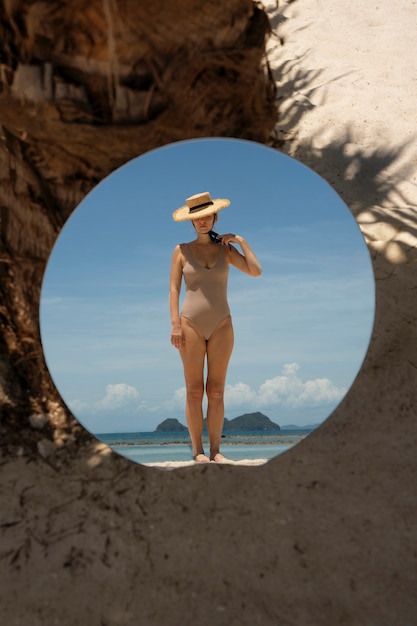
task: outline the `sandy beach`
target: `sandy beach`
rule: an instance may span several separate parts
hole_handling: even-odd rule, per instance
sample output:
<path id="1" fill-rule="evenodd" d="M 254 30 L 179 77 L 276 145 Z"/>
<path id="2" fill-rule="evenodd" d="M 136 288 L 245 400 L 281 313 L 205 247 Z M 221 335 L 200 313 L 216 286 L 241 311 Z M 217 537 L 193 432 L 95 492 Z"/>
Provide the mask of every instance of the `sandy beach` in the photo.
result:
<path id="1" fill-rule="evenodd" d="M 381 210 L 401 206 L 408 211 L 410 218 L 417 201 L 415 146 L 415 105 L 417 94 L 417 82 L 415 68 L 415 33 L 416 3 L 405 3 L 399 11 L 389 2 L 365 4 L 357 0 L 346 3 L 332 3 L 322 0 L 276 4 L 274 0 L 262 0 L 276 34 L 268 42 L 268 61 L 277 83 L 280 117 L 277 127 L 278 138 L 287 140 L 282 149 L 320 174 L 341 194 L 356 217 L 369 244 L 379 250 L 383 245 L 391 262 L 404 262 L 405 256 L 396 243 L 394 228 L 378 224 L 375 216 L 383 220 Z M 381 243 L 388 235 L 389 242 Z"/>
<path id="2" fill-rule="evenodd" d="M 180 438 L 176 433 L 155 432 L 117 433 L 96 434 L 101 446 L 110 454 L 112 450 L 117 454 L 128 459 L 134 463 L 144 466 L 169 470 L 200 465 L 193 460 L 191 444 L 188 433 L 184 433 Z M 315 429 L 305 428 L 300 428 L 295 431 L 282 429 L 279 433 L 273 435 L 262 432 L 246 431 L 238 433 L 228 431 L 224 434 L 221 446 L 221 453 L 224 459 L 220 464 L 225 464 L 239 466 L 256 466 L 265 464 L 270 460 L 285 453 L 302 441 Z M 209 450 L 209 440 L 204 436 L 203 441 L 204 449 Z M 211 465 L 217 464 L 212 461 Z"/>
<path id="3" fill-rule="evenodd" d="M 178 469 L 186 467 L 195 466 L 211 466 L 219 464 L 214 462 L 206 463 L 198 463 L 192 460 L 190 461 L 168 461 L 156 463 L 144 463 L 144 465 L 148 467 L 152 467 L 158 469 L 171 470 Z M 237 461 L 227 459 L 221 463 L 222 465 L 247 466 L 257 466 L 265 464 L 267 461 L 267 459 L 244 459 Z"/>

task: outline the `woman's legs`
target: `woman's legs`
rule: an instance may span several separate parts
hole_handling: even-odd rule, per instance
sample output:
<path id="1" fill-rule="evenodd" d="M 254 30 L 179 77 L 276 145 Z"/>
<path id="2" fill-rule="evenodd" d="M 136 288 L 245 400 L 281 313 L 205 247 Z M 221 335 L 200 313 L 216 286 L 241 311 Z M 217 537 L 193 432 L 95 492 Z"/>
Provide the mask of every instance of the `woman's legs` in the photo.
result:
<path id="1" fill-rule="evenodd" d="M 224 420 L 224 391 L 227 369 L 234 343 L 234 336 L 232 322 L 230 317 L 221 322 L 207 342 L 207 362 L 208 370 L 206 386 L 206 391 L 208 400 L 207 423 L 210 445 L 210 460 L 222 460 L 219 457 L 220 442 Z"/>
<path id="2" fill-rule="evenodd" d="M 207 372 L 206 391 L 208 400 L 207 415 L 207 425 L 210 444 L 210 459 L 214 461 L 219 454 L 220 442 L 224 419 L 224 391 L 227 369 L 233 347 L 234 337 L 232 322 L 230 316 L 221 322 L 207 342 L 199 333 L 191 321 L 183 317 L 181 321 L 185 339 L 184 345 L 180 350 L 186 386 L 186 418 L 192 444 L 194 458 L 203 455 L 195 460 L 203 461 L 208 460 L 204 454 L 202 441 L 203 423 L 202 403 L 204 392 L 204 360 L 207 353 Z"/>
<path id="3" fill-rule="evenodd" d="M 204 454 L 202 439 L 203 425 L 203 418 L 202 405 L 204 390 L 204 363 L 206 351 L 206 342 L 196 330 L 193 325 L 188 319 L 183 317 L 181 323 L 185 339 L 185 343 L 180 350 L 180 354 L 183 364 L 186 387 L 186 418 L 193 449 L 193 457 L 198 461 L 207 463 L 209 459 Z"/>

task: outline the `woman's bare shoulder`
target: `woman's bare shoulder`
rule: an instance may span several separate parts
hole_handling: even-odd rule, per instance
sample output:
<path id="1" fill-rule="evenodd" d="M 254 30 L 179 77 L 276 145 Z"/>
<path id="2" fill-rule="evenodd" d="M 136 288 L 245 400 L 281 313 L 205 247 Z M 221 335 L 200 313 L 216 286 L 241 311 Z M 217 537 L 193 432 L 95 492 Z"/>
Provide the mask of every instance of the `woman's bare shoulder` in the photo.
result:
<path id="1" fill-rule="evenodd" d="M 173 256 L 173 262 L 180 262 L 183 264 L 185 256 L 185 252 L 188 245 L 189 244 L 183 243 L 179 243 L 174 247 Z"/>

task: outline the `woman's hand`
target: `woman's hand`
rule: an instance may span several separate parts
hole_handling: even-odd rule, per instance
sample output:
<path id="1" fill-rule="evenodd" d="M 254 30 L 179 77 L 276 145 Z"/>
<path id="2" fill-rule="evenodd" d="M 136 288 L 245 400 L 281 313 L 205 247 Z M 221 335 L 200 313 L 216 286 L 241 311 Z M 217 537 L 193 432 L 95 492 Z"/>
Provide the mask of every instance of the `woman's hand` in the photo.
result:
<path id="1" fill-rule="evenodd" d="M 185 344 L 185 340 L 183 332 L 181 326 L 174 326 L 172 327 L 171 336 L 171 344 L 176 348 L 179 350 Z"/>
<path id="2" fill-rule="evenodd" d="M 227 245 L 231 243 L 236 243 L 240 244 L 243 240 L 241 236 L 229 233 L 228 234 L 220 235 L 221 239 L 222 239 L 221 243 L 224 245 Z"/>

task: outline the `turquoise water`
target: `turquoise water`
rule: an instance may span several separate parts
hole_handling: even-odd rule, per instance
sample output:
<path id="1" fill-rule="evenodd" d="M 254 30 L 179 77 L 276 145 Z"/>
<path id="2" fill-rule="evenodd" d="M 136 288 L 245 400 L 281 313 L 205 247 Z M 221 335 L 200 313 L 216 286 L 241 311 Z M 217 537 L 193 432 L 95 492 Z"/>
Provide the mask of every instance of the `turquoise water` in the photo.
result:
<path id="1" fill-rule="evenodd" d="M 95 434 L 99 439 L 110 446 L 114 451 L 137 463 L 149 463 L 187 461 L 191 460 L 192 452 L 188 433 L 170 433 L 150 432 L 148 433 L 115 433 Z M 311 432 L 311 429 L 299 430 L 283 430 L 273 434 L 263 434 L 259 432 L 240 432 L 227 433 L 222 437 L 221 452 L 228 458 L 235 461 L 247 459 L 264 459 L 268 460 L 284 452 L 292 447 Z M 207 453 L 209 447 L 206 437 L 203 441 Z"/>

